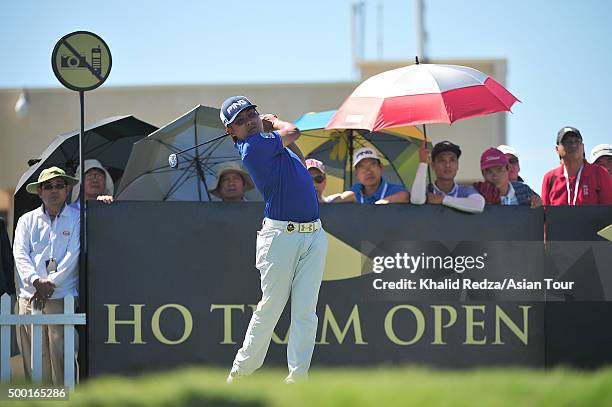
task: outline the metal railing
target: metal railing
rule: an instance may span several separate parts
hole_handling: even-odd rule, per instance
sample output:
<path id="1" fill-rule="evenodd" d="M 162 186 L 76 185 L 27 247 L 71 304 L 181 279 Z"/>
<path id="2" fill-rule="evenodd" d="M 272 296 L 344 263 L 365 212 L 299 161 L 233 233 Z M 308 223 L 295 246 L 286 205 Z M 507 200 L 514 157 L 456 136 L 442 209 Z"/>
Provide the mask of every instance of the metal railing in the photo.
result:
<path id="1" fill-rule="evenodd" d="M 7 293 L 0 298 L 0 378 L 2 382 L 10 382 L 11 376 L 11 368 L 10 364 L 11 354 L 11 326 L 24 325 L 32 325 L 31 334 L 32 345 L 31 350 L 31 362 L 32 380 L 36 383 L 42 382 L 42 325 L 64 325 L 64 384 L 68 389 L 73 390 L 75 385 L 75 341 L 74 329 L 75 325 L 86 325 L 86 313 L 74 313 L 74 298 L 71 294 L 64 298 L 64 314 L 44 314 L 39 310 L 32 310 L 31 315 L 12 315 L 11 298 Z"/>

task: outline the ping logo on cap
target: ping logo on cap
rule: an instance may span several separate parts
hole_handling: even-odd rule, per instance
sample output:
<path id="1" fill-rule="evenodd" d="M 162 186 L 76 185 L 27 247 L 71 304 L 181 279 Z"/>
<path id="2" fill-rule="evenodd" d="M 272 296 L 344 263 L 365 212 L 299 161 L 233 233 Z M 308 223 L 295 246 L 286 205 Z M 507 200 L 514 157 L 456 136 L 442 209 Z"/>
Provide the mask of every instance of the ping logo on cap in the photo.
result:
<path id="1" fill-rule="evenodd" d="M 239 99 L 231 104 L 227 109 L 227 114 L 231 116 L 232 115 L 232 111 L 240 108 L 241 107 L 249 104 L 246 100 L 242 99 Z"/>
<path id="2" fill-rule="evenodd" d="M 359 158 L 365 155 L 374 155 L 374 152 L 371 150 L 364 150 L 360 152 L 356 155 L 356 158 Z"/>

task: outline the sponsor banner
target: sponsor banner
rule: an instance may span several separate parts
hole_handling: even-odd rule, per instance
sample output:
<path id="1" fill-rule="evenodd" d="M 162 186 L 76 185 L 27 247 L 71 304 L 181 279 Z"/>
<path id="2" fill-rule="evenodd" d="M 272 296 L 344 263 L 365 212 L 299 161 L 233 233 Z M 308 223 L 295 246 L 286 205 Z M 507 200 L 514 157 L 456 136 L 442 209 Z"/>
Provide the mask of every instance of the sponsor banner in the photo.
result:
<path id="1" fill-rule="evenodd" d="M 523 291 L 519 295 L 509 294 L 509 290 L 489 290 L 480 286 L 414 291 L 373 289 L 373 280 L 379 277 L 391 281 L 397 273 L 412 274 L 403 265 L 427 262 L 426 256 L 452 259 L 413 274 L 433 273 L 432 280 L 472 278 L 475 284 L 484 284 L 485 279 L 541 280 L 552 274 L 543 244 L 544 214 L 541 209 L 510 207 L 487 208 L 482 215 L 468 215 L 438 206 L 391 205 L 387 206 L 331 205 L 321 207 L 321 217 L 330 242 L 328 257 L 318 305 L 319 326 L 313 364 L 342 366 L 416 363 L 448 367 L 503 366 L 544 366 L 572 361 L 561 352 L 569 341 L 577 350 L 590 345 L 600 332 L 599 326 L 578 330 L 558 313 L 567 309 L 549 309 L 539 294 Z M 91 374 L 147 371 L 201 363 L 229 367 L 241 343 L 253 309 L 260 297 L 259 272 L 254 266 L 256 231 L 261 227 L 262 203 L 117 202 L 109 206 L 91 202 L 88 208 L 88 307 L 89 361 Z M 286 344 L 290 315 L 286 308 L 276 328 L 265 365 L 286 366 Z M 550 342 L 548 331 L 565 334 Z M 588 219 L 588 208 L 574 208 Z M 577 303 L 558 302 L 573 309 Z M 563 301 L 571 298 L 558 295 L 554 301 Z M 376 265 L 385 267 L 384 271 L 374 272 Z M 588 313 L 588 304 L 579 310 Z"/>

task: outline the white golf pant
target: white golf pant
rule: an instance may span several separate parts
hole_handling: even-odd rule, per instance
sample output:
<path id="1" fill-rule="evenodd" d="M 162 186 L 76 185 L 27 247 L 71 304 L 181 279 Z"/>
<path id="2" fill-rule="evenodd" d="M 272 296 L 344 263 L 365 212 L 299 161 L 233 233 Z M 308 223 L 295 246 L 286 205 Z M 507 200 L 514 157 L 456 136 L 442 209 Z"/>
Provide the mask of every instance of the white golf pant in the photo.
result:
<path id="1" fill-rule="evenodd" d="M 327 250 L 327 236 L 321 225 L 320 220 L 307 224 L 273 220 L 266 218 L 257 236 L 256 265 L 260 272 L 262 296 L 253 314 L 246 332 L 242 348 L 237 353 L 232 368 L 240 375 L 249 375 L 263 364 L 274 329 L 283 311 L 290 294 L 291 296 L 291 320 L 287 351 L 287 358 L 289 373 L 287 379 L 296 380 L 307 376 L 313 352 L 318 322 L 316 308 L 320 286 L 324 270 Z"/>

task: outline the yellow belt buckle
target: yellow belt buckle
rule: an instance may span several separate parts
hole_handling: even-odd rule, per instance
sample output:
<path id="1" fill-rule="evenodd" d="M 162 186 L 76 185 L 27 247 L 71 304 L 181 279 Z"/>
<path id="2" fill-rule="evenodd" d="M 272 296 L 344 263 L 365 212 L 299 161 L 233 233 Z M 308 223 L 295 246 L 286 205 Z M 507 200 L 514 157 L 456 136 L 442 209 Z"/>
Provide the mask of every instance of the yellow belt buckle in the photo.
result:
<path id="1" fill-rule="evenodd" d="M 313 233 L 315 230 L 315 223 L 313 222 L 309 223 L 307 223 L 299 224 L 299 226 L 298 231 L 301 233 Z"/>

